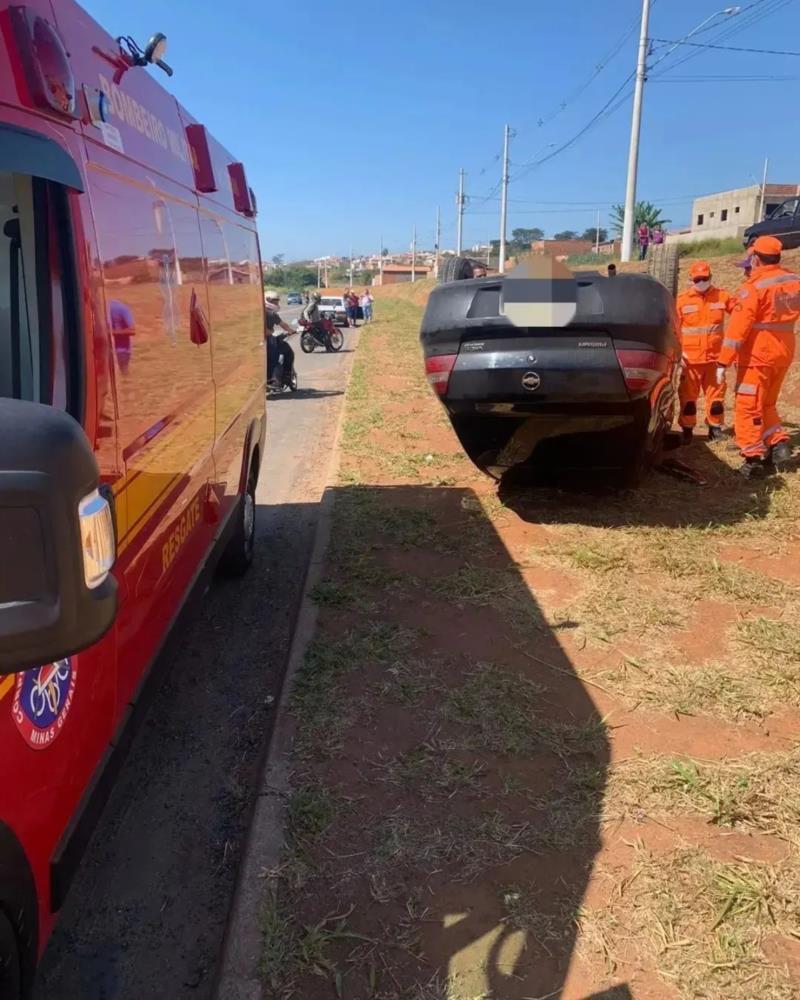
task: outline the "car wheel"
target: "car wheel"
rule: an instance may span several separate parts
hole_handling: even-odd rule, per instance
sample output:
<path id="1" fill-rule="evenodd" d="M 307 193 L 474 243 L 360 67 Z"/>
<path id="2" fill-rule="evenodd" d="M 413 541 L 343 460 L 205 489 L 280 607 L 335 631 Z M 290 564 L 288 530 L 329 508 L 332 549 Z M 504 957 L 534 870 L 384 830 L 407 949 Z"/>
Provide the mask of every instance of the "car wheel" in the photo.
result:
<path id="1" fill-rule="evenodd" d="M 300 343 L 301 349 L 305 354 L 313 353 L 316 343 L 315 339 L 311 333 L 306 331 L 301 334 Z"/>
<path id="2" fill-rule="evenodd" d="M 251 469 L 247 487 L 239 505 L 239 509 L 235 516 L 237 520 L 235 529 L 220 560 L 219 567 L 220 574 L 229 577 L 238 577 L 244 575 L 252 563 L 254 555 L 256 516 L 256 501 L 255 497 L 256 481 L 255 469 Z"/>
<path id="3" fill-rule="evenodd" d="M 674 244 L 662 244 L 650 247 L 647 259 L 648 263 L 647 268 L 648 274 L 663 284 L 674 297 L 678 295 L 678 267 L 679 261 L 678 246 Z"/>
<path id="4" fill-rule="evenodd" d="M 473 265 L 471 260 L 465 257 L 459 256 L 446 258 L 440 265 L 439 270 L 439 283 L 445 283 L 456 280 L 461 280 L 471 278 L 473 274 Z"/>
<path id="5" fill-rule="evenodd" d="M 22 995 L 20 955 L 16 936 L 10 922 L 4 914 L 0 911 L 0 996 L 5 1000 L 21 1000 Z"/>

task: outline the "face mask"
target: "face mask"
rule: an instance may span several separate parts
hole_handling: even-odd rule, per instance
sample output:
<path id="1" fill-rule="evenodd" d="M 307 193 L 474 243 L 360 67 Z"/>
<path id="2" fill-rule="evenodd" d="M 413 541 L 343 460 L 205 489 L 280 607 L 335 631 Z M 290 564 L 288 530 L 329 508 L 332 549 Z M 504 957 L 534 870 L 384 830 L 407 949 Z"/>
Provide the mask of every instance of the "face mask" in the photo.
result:
<path id="1" fill-rule="evenodd" d="M 694 288 L 700 292 L 704 292 L 710 288 L 711 284 L 711 280 L 703 280 L 694 282 Z"/>

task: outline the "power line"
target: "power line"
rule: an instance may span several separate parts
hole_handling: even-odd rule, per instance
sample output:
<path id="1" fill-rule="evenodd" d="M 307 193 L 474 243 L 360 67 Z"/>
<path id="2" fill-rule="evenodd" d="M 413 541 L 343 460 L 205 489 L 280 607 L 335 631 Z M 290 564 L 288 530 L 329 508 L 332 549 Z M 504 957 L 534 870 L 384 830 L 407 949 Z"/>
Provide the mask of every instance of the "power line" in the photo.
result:
<path id="1" fill-rule="evenodd" d="M 650 82 L 659 84 L 684 83 L 725 82 L 739 83 L 764 82 L 788 82 L 800 80 L 800 76 L 753 75 L 749 76 L 735 75 L 699 75 L 695 76 L 676 76 L 665 79 L 655 79 Z"/>
<path id="2" fill-rule="evenodd" d="M 673 40 L 652 38 L 651 41 L 663 42 L 667 44 L 671 44 L 682 45 L 697 48 L 762 54 L 766 54 L 784 56 L 800 56 L 800 51 L 773 50 L 743 47 L 726 46 L 709 43 L 699 43 L 687 41 L 682 42 Z"/>

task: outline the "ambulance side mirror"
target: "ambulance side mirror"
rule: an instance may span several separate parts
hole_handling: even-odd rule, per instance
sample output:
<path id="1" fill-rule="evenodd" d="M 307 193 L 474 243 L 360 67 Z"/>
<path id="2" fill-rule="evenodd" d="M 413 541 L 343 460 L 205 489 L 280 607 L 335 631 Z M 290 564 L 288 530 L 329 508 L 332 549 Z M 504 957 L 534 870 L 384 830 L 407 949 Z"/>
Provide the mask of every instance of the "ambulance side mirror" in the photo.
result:
<path id="1" fill-rule="evenodd" d="M 111 575 L 116 545 L 112 494 L 99 486 L 99 472 L 90 444 L 80 425 L 70 416 L 48 405 L 0 398 L 0 676 L 53 662 L 93 645 L 112 626 L 116 611 L 116 582 Z"/>

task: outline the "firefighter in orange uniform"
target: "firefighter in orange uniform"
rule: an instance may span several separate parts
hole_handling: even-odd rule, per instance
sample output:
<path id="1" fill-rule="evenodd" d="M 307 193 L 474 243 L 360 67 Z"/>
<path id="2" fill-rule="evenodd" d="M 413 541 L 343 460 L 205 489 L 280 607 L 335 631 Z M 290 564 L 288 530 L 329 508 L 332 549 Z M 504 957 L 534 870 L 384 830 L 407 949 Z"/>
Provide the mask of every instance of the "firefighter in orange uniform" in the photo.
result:
<path id="1" fill-rule="evenodd" d="M 745 461 L 741 470 L 746 477 L 758 477 L 775 468 L 779 470 L 790 461 L 792 454 L 788 435 L 777 412 L 777 402 L 783 381 L 794 357 L 795 345 L 794 325 L 800 313 L 800 277 L 780 266 L 782 244 L 778 238 L 761 235 L 752 245 L 752 271 L 738 292 L 718 360 L 717 382 L 724 385 L 726 368 L 737 364 L 735 399 L 735 439 Z"/>
<path id="2" fill-rule="evenodd" d="M 679 392 L 680 412 L 679 422 L 686 443 L 691 441 L 697 418 L 697 401 L 702 392 L 705 402 L 705 418 L 710 441 L 723 437 L 725 382 L 717 383 L 717 361 L 722 344 L 725 315 L 734 307 L 737 300 L 727 292 L 713 285 L 710 265 L 704 261 L 695 261 L 690 268 L 691 287 L 678 295 L 676 305 L 679 316 L 684 370 Z"/>

